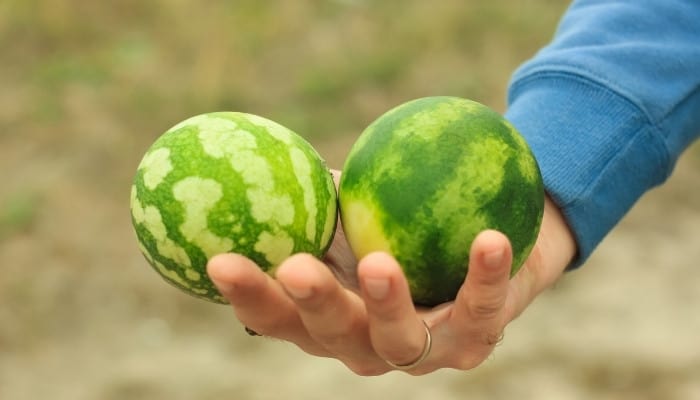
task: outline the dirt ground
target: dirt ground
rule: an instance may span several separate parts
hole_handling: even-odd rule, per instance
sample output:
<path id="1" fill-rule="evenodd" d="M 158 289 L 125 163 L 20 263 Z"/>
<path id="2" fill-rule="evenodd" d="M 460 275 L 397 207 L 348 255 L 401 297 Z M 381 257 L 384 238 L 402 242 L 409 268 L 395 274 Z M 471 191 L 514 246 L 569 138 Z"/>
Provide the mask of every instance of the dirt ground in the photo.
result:
<path id="1" fill-rule="evenodd" d="M 608 237 L 584 267 L 568 274 L 506 329 L 505 339 L 488 361 L 473 371 L 440 371 L 418 379 L 398 372 L 375 378 L 356 377 L 336 361 L 308 356 L 287 343 L 247 336 L 229 309 L 186 296 L 163 282 L 140 255 L 130 223 L 128 203 L 131 178 L 144 151 L 160 131 L 195 113 L 224 109 L 254 111 L 304 133 L 335 168 L 339 168 L 357 133 L 373 118 L 398 103 L 418 96 L 448 94 L 470 97 L 502 110 L 508 77 L 515 67 L 548 40 L 568 0 L 402 2 L 400 19 L 392 2 L 337 1 L 311 2 L 242 0 L 235 2 L 208 3 L 166 0 L 105 2 L 7 0 L 0 5 L 0 171 L 4 183 L 0 187 L 0 400 L 142 400 L 387 399 L 700 400 L 700 165 L 700 142 L 686 152 L 669 182 L 647 194 Z M 382 43 L 388 36 L 395 40 L 391 47 Z"/>

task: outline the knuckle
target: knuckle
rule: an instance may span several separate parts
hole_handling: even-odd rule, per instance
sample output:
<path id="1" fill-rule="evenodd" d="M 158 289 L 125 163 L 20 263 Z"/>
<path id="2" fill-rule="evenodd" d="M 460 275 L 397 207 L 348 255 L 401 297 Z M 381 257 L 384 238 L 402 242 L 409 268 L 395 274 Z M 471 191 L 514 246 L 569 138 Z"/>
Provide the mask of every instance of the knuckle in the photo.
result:
<path id="1" fill-rule="evenodd" d="M 489 273 L 481 273 L 476 276 L 472 278 L 474 284 L 480 286 L 487 287 L 491 287 L 496 286 L 500 284 L 504 281 L 504 274 L 499 271 L 489 271 Z M 505 279 L 509 278 L 506 274 Z"/>
<path id="2" fill-rule="evenodd" d="M 498 301 L 485 301 L 481 300 L 472 302 L 468 306 L 468 312 L 475 320 L 479 320 L 490 319 L 499 314 L 503 307 L 502 302 Z"/>
<path id="3" fill-rule="evenodd" d="M 506 304 L 507 292 L 483 292 L 479 293 L 467 291 L 460 291 L 456 303 L 460 305 L 460 309 L 464 312 L 466 317 L 474 321 L 490 320 L 499 316 L 504 310 Z"/>

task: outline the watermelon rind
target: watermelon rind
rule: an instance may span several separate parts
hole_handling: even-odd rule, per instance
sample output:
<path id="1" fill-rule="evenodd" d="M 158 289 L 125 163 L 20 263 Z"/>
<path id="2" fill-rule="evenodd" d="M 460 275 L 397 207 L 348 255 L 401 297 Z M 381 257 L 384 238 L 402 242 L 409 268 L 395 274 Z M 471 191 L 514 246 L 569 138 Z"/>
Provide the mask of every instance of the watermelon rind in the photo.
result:
<path id="1" fill-rule="evenodd" d="M 218 112 L 198 115 L 179 123 L 160 136 L 147 151 L 137 169 L 130 195 L 131 218 L 141 251 L 150 265 L 167 281 L 190 295 L 217 303 L 226 303 L 226 299 L 216 289 L 206 273 L 206 262 L 216 254 L 233 252 L 245 255 L 270 273 L 286 258 L 295 253 L 305 252 L 321 257 L 330 245 L 334 234 L 337 217 L 337 198 L 332 176 L 323 159 L 305 139 L 283 126 L 257 115 L 237 112 Z"/>
<path id="2" fill-rule="evenodd" d="M 360 136 L 348 154 L 339 185 L 340 215 L 349 244 L 359 259 L 373 251 L 385 251 L 395 256 L 407 277 L 414 302 L 420 305 L 433 306 L 454 299 L 467 274 L 470 246 L 477 234 L 486 229 L 498 230 L 509 238 L 513 251 L 512 275 L 516 273 L 525 261 L 534 246 L 542 220 L 544 204 L 544 190 L 538 164 L 526 141 L 509 122 L 496 112 L 478 102 L 456 97 L 426 97 L 407 102 L 387 112 L 372 123 Z"/>

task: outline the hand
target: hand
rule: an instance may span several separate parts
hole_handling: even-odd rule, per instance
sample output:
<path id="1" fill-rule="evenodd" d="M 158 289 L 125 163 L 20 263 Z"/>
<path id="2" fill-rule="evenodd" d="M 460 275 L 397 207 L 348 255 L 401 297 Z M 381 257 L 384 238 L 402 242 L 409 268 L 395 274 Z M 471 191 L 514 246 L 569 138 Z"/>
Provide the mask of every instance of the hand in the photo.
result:
<path id="1" fill-rule="evenodd" d="M 257 333 L 293 342 L 308 354 L 337 358 L 358 375 L 379 375 L 394 369 L 385 360 L 399 365 L 410 364 L 422 354 L 426 344 L 425 322 L 432 335 L 432 348 L 426 359 L 407 373 L 417 375 L 425 374 L 441 368 L 472 369 L 484 361 L 501 338 L 506 325 L 520 314 L 538 294 L 556 281 L 576 252 L 573 238 L 561 215 L 552 202 L 547 197 L 541 231 L 534 249 L 522 269 L 510 280 L 511 249 L 507 237 L 495 231 L 483 231 L 474 241 L 470 252 L 469 273 L 455 300 L 431 309 L 416 309 L 412 303 L 406 280 L 396 260 L 388 254 L 374 253 L 355 263 L 340 226 L 325 262 L 305 254 L 297 254 L 284 261 L 276 271 L 276 279 L 263 272 L 250 259 L 234 254 L 219 255 L 210 260 L 207 271 L 217 287 L 230 302 L 239 320 Z"/>

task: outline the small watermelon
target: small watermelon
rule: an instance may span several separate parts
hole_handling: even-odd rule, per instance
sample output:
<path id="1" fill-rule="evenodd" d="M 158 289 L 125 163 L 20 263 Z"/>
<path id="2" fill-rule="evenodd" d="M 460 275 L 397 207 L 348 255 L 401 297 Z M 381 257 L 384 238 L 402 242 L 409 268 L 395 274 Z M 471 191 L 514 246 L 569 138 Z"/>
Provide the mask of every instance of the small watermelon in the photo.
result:
<path id="1" fill-rule="evenodd" d="M 407 277 L 414 302 L 419 305 L 432 306 L 454 299 L 467 273 L 470 245 L 478 233 L 487 229 L 495 229 L 505 234 L 510 240 L 513 250 L 512 274 L 516 273 L 528 256 L 535 243 L 543 215 L 544 193 L 539 167 L 530 149 L 520 134 L 500 114 L 477 102 L 453 97 L 428 97 L 407 102 L 382 115 L 365 130 L 351 149 L 345 163 L 339 186 L 339 199 L 341 218 L 348 241 L 357 257 L 362 257 L 373 251 L 386 251 L 395 256 Z"/>
<path id="2" fill-rule="evenodd" d="M 269 272 L 292 253 L 305 252 L 321 256 L 331 243 L 337 218 L 337 204 L 335 187 L 329 170 L 319 155 L 307 141 L 285 127 L 256 115 L 232 112 L 201 114 L 181 122 L 159 137 L 146 153 L 137 170 L 131 191 L 131 217 L 141 251 L 152 267 L 167 281 L 191 295 L 217 303 L 226 303 L 206 274 L 206 264 L 209 258 L 219 253 L 234 252 L 245 255 Z"/>

